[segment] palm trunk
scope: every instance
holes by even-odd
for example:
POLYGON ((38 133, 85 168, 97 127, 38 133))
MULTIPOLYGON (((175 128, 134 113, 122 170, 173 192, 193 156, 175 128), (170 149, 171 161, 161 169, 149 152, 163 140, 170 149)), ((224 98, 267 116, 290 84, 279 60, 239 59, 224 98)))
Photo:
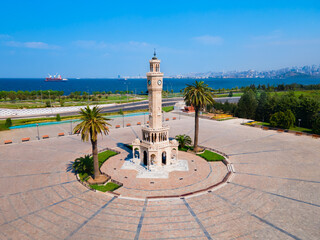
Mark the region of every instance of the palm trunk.
POLYGON ((94 173, 94 179, 95 179, 101 175, 100 173, 98 157, 98 153, 97 140, 96 141, 92 141, 91 139, 92 145, 92 151, 93 157, 94 173))
POLYGON ((199 127, 199 108, 195 108, 195 127, 194 142, 194 151, 197 152, 198 150, 198 143, 199 127))

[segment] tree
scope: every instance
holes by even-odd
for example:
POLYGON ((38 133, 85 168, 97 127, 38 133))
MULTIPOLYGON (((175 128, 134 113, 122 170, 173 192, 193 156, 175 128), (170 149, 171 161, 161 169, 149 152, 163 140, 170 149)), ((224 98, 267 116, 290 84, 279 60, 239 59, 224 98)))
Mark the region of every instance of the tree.
POLYGON ((293 126, 295 121, 295 117, 291 110, 286 110, 288 111, 282 112, 281 111, 276 113, 271 116, 270 121, 271 126, 276 127, 285 128, 283 129, 288 129, 293 126))
POLYGON ((195 111, 195 125, 194 144, 194 151, 198 152, 198 146, 199 124, 199 111, 206 107, 209 104, 214 104, 212 89, 206 84, 202 81, 195 81, 195 83, 190 85, 188 83, 187 86, 184 90, 184 99, 187 105, 192 106, 194 107, 195 111))
POLYGON ((187 145, 191 145, 192 143, 191 137, 187 135, 183 134, 184 135, 178 135, 174 138, 179 142, 179 147, 182 148, 183 148, 187 145))
POLYGON ((270 116, 269 115, 270 113, 268 108, 269 104, 269 97, 265 91, 262 91, 259 98, 258 103, 255 114, 255 120, 264 121, 268 121, 270 116))
POLYGON ((61 121, 61 119, 60 114, 57 114, 56 117, 56 121, 61 121))
POLYGON ((231 90, 228 95, 228 97, 233 97, 233 92, 231 90))
POLYGON ((98 134, 108 134, 109 130, 107 126, 111 126, 107 121, 101 114, 101 108, 96 107, 96 106, 91 109, 88 105, 86 108, 80 110, 80 118, 81 122, 73 129, 74 133, 80 131, 82 141, 91 141, 92 146, 92 150, 94 170, 94 180, 98 180, 100 181, 104 179, 104 176, 100 172, 98 158, 98 151, 97 140, 98 134))
POLYGON ((7 118, 5 122, 5 127, 8 128, 12 126, 12 122, 11 118, 7 118))
POLYGON ((252 89, 249 89, 242 95, 238 103, 238 113, 239 117, 244 118, 254 119, 256 109, 258 104, 255 93, 254 93, 252 89))

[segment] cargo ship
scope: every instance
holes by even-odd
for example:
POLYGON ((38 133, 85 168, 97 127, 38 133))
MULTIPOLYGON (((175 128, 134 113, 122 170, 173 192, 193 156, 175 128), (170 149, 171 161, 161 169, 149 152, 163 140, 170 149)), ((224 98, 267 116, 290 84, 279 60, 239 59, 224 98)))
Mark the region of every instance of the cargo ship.
POLYGON ((62 76, 57 74, 52 76, 53 75, 48 74, 48 77, 45 78, 45 81, 48 82, 53 82, 51 81, 56 82, 60 82, 67 81, 68 79, 60 77, 62 76))

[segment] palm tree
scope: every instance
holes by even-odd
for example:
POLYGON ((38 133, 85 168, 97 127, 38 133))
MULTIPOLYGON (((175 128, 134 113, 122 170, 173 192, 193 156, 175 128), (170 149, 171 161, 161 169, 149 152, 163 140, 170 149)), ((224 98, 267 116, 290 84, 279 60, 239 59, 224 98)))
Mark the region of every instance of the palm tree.
POLYGON ((188 83, 187 86, 184 90, 184 99, 187 105, 192 106, 194 107, 195 111, 195 125, 194 144, 194 151, 198 152, 198 145, 199 123, 199 111, 204 108, 207 104, 213 104, 214 102, 212 90, 209 86, 202 81, 195 81, 195 83, 190 85, 188 83))
POLYGON ((180 148, 184 148, 187 144, 188 145, 192 144, 192 140, 191 140, 190 136, 189 136, 185 134, 181 135, 177 135, 175 138, 179 143, 180 148))
POLYGON ((107 126, 111 126, 107 121, 101 114, 101 108, 96 107, 96 106, 91 109, 88 105, 85 109, 81 109, 80 113, 82 122, 80 123, 73 129, 74 133, 80 131, 82 141, 89 141, 89 137, 92 145, 93 164, 94 172, 94 180, 100 177, 101 179, 101 174, 99 168, 98 156, 97 141, 97 137, 98 133, 101 134, 108 134, 109 130, 107 126))

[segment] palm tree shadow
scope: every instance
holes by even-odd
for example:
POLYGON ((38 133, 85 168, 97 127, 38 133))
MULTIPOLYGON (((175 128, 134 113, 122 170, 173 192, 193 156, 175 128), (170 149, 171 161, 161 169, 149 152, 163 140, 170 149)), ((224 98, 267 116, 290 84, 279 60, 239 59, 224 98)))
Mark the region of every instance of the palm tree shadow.
POLYGON ((67 163, 66 167, 67 165, 66 170, 68 172, 75 173, 73 166, 74 161, 70 161, 69 163, 67 163))

